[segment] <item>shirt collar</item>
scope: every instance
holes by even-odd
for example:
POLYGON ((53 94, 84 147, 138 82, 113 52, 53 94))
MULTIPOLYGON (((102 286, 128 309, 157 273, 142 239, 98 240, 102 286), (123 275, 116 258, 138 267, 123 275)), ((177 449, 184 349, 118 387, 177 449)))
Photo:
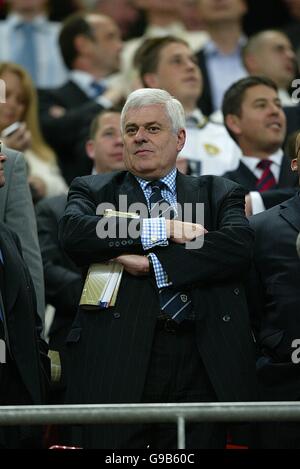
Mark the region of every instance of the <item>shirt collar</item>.
MULTIPOLYGON (((222 55, 227 55, 227 54, 223 54, 219 49, 217 45, 212 39, 208 39, 205 43, 203 47, 204 54, 207 56, 222 55)), ((245 35, 241 35, 239 39, 238 40, 235 50, 230 54, 228 54, 228 55, 234 55, 238 53, 240 53, 241 49, 246 45, 247 40, 245 35)))
MULTIPOLYGON (((25 22, 24 18, 19 14, 17 13, 13 13, 9 14, 5 22, 14 28, 18 28, 17 27, 25 22)), ((47 16, 43 14, 39 14, 41 15, 37 15, 32 21, 29 22, 31 23, 37 27, 38 29, 43 30, 43 29, 48 22, 47 16)))
POLYGON ((196 121, 195 122, 198 127, 198 125, 202 126, 205 121, 205 117, 201 110, 198 107, 191 112, 192 113, 186 114, 186 123, 188 128, 189 126, 189 122, 194 121, 196 121))
MULTIPOLYGON (((243 155, 241 156, 241 160, 253 173, 256 168, 258 163, 261 159, 254 156, 247 156, 243 155)), ((280 149, 268 157, 268 160, 270 160, 275 164, 280 167, 282 161, 283 155, 283 151, 284 150, 280 149)))
POLYGON ((106 82, 107 81, 103 79, 101 80, 95 80, 95 78, 90 73, 80 70, 76 69, 70 71, 69 76, 72 81, 86 94, 89 96, 92 94, 91 91, 90 85, 95 81, 105 86, 106 82))
MULTIPOLYGON (((175 195, 176 193, 176 183, 177 169, 173 168, 167 175, 160 179, 158 180, 164 183, 172 194, 175 195)), ((135 176, 141 187, 143 191, 147 190, 149 187, 149 181, 141 178, 137 176, 135 176)))
POLYGON ((182 36, 182 34, 186 32, 186 30, 182 22, 173 22, 166 27, 162 27, 157 25, 152 25, 147 27, 144 36, 149 37, 163 37, 169 35, 182 36))

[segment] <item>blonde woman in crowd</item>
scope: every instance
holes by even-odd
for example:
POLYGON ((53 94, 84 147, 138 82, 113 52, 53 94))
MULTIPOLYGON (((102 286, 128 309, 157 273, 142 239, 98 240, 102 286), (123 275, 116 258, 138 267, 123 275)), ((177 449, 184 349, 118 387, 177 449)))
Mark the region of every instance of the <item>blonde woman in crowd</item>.
POLYGON ((0 79, 4 81, 6 90, 5 103, 0 106, 0 134, 1 138, 8 147, 24 152, 25 157, 28 168, 28 181, 30 185, 34 202, 46 196, 52 196, 67 192, 67 185, 61 174, 57 163, 56 156, 52 149, 45 143, 40 130, 37 115, 37 98, 33 83, 28 73, 21 67, 16 64, 3 61, 0 65, 0 79))

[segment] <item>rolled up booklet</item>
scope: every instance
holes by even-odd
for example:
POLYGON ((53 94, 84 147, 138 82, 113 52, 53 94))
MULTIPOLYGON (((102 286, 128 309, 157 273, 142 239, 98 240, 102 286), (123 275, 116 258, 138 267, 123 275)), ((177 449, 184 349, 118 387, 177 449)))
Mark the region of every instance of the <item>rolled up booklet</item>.
POLYGON ((123 266, 115 261, 110 261, 106 263, 99 263, 91 264, 88 271, 84 285, 79 305, 87 309, 92 309, 107 308, 115 305, 116 300, 123 272, 123 266))

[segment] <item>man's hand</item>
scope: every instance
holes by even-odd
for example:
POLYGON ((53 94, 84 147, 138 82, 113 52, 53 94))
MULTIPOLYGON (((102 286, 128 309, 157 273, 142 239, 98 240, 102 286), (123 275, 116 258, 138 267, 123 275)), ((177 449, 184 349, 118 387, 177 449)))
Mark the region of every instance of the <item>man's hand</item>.
POLYGON ((174 243, 183 244, 189 242, 202 235, 208 232, 202 225, 194 223, 187 222, 183 222, 178 220, 166 220, 167 237, 171 239, 174 243))
POLYGON ((245 197, 245 213, 247 217, 249 217, 253 214, 252 203, 250 194, 247 194, 245 197))
POLYGON ((102 95, 104 97, 110 101, 113 105, 117 105, 123 100, 126 95, 121 87, 115 86, 117 87, 112 87, 106 90, 102 95))
POLYGON ((146 256, 131 254, 123 254, 125 255, 121 255, 114 259, 116 261, 123 265, 125 270, 130 274, 136 276, 143 276, 149 274, 150 270, 150 265, 149 260, 146 256))

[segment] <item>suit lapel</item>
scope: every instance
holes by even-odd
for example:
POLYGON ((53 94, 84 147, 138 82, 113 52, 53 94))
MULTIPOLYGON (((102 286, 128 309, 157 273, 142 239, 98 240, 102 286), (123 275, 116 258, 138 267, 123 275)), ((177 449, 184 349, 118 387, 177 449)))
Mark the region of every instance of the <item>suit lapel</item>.
POLYGON ((136 212, 138 210, 135 208, 136 204, 142 204, 147 208, 147 203, 143 192, 137 180, 131 173, 127 172, 122 182, 117 187, 116 193, 115 205, 119 210, 124 211, 136 212), (123 205, 120 206, 121 197, 123 197, 126 196, 124 208, 123 205))
POLYGON ((283 218, 299 232, 300 232, 300 197, 299 193, 292 198, 288 200, 280 205, 280 216, 283 218))
POLYGON ((240 162, 240 164, 236 172, 238 176, 238 181, 240 185, 241 185, 247 190, 252 191, 250 190, 255 190, 257 181, 257 178, 251 170, 242 162, 240 162))
MULTIPOLYGON (((198 204, 204 204, 204 211, 209 207, 209 202, 207 196, 206 184, 206 180, 199 178, 193 178, 189 176, 186 176, 179 172, 177 172, 177 201, 180 206, 182 211, 182 215, 180 218, 184 221, 204 224, 204 220, 202 218, 201 206, 198 204)), ((204 212, 204 217, 207 222, 207 216, 208 214, 204 212)))

